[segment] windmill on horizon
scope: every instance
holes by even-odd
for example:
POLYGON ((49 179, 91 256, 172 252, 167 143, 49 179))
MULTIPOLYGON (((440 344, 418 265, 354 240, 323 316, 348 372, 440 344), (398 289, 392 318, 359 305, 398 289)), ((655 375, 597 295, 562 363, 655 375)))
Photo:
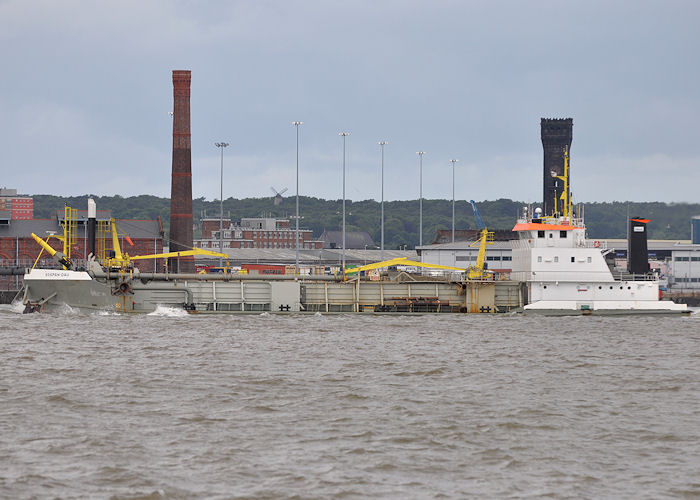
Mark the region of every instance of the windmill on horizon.
POLYGON ((274 187, 270 187, 271 191, 275 194, 274 195, 273 201, 275 206, 279 206, 282 202, 284 198, 283 197, 282 195, 288 190, 288 188, 284 187, 281 191, 277 191, 274 187))

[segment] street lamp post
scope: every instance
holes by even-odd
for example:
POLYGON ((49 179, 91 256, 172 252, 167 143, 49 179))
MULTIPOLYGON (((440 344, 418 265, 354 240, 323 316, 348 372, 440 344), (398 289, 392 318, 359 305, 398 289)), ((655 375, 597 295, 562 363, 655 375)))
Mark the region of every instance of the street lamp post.
POLYGON ((295 121, 291 123, 296 127, 296 218, 295 241, 295 275, 299 277, 299 126, 304 123, 300 121, 295 121))
POLYGON ((346 153, 346 137, 351 134, 348 132, 342 132, 338 134, 343 137, 343 150, 342 173, 342 183, 343 181, 342 192, 343 197, 342 206, 342 271, 344 274, 345 268, 346 239, 346 212, 345 207, 346 207, 345 184, 345 175, 346 153))
POLYGON ((456 159, 451 159, 450 161, 452 164, 452 244, 455 240, 455 164, 460 160, 456 159))
MULTIPOLYGON (((230 144, 223 142, 218 142, 214 145, 221 149, 221 161, 220 200, 220 244, 219 249, 220 253, 223 253, 223 156, 224 148, 230 144)), ((223 258, 219 256, 219 266, 222 267, 223 265, 223 258)))
POLYGON ((381 146, 381 247, 380 260, 383 261, 384 259, 384 146, 389 143, 386 141, 381 141, 377 143, 381 146))
POLYGON ((427 153, 423 151, 418 151, 417 153, 419 156, 419 245, 422 246, 423 242, 423 226, 422 215, 423 207, 422 184, 423 156, 423 155, 427 153))

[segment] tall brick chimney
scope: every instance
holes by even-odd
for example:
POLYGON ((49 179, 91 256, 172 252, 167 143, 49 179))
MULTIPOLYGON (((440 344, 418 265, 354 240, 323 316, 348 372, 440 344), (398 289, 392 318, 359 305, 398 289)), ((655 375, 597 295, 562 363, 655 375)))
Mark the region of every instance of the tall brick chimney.
MULTIPOLYGON (((170 252, 181 251, 192 249, 193 243, 192 182, 191 177, 191 144, 190 121, 190 93, 191 71, 187 70, 175 70, 172 72, 174 101, 173 114, 173 144, 171 198, 170 225, 170 252)), ((190 273, 194 272, 194 258, 190 257, 170 258, 168 263, 170 271, 177 272, 190 273)))

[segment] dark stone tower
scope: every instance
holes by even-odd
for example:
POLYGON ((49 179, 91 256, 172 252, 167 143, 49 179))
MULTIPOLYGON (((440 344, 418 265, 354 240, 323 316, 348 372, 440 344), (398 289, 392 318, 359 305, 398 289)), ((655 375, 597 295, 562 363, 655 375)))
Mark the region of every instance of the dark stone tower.
MULTIPOLYGON (((557 201, 557 208, 561 211, 560 197, 563 191, 563 182, 551 176, 553 172, 562 177, 564 173, 564 151, 566 147, 570 148, 572 141, 573 118, 553 119, 541 118, 541 136, 544 152, 543 207, 543 215, 548 216, 553 215, 555 207, 555 197, 557 201)), ((570 187, 570 178, 568 182, 570 187)))
MULTIPOLYGON (((172 72, 174 97, 173 118, 173 145, 170 223, 170 252, 191 250, 193 245, 193 223, 192 200, 190 110, 190 93, 191 71, 187 70, 176 70, 172 72)), ((176 272, 190 273, 194 272, 194 258, 190 257, 169 258, 169 270, 176 272)))

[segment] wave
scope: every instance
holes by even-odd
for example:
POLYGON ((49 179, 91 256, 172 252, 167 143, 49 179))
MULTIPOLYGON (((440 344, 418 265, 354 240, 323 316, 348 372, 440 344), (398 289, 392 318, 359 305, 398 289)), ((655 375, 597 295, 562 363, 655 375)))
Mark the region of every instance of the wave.
POLYGON ((15 314, 23 314, 25 307, 21 301, 17 300, 9 304, 0 304, 0 312, 15 314))
POLYGON ((166 306, 158 305, 154 311, 146 315, 149 316, 175 317, 185 317, 189 316, 189 313, 183 309, 166 306))

